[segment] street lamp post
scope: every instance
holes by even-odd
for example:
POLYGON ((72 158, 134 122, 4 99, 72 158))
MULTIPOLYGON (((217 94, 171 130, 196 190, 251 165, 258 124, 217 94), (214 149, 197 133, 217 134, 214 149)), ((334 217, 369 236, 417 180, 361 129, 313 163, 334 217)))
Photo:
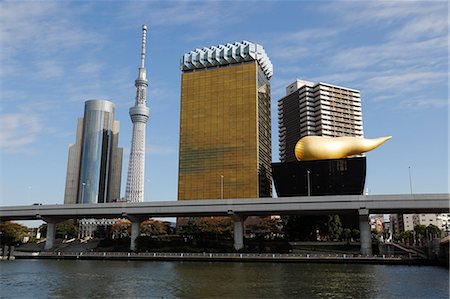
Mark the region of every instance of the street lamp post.
POLYGON ((311 196, 311 193, 310 186, 311 188, 310 183, 310 172, 311 171, 307 170, 307 184, 308 196, 311 196))
POLYGON ((224 177, 225 176, 221 175, 221 198, 223 201, 223 183, 224 177))
POLYGON ((86 184, 84 181, 82 184, 82 192, 81 199, 81 203, 85 203, 84 202, 85 188, 86 184))

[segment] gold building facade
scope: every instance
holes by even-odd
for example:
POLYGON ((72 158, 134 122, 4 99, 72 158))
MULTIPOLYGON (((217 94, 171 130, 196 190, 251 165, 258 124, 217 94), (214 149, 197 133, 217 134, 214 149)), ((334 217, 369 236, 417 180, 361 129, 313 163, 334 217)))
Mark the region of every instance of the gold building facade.
MULTIPOLYGON (((226 46, 216 53, 217 57, 225 57, 224 61, 213 60, 217 65, 213 67, 202 67, 204 64, 190 65, 184 69, 182 64, 180 137, 178 200, 204 199, 268 197, 272 196, 271 161, 270 83, 271 65, 267 65, 268 58, 263 62, 251 57, 252 50, 261 52, 262 46, 250 43, 242 46, 248 52, 241 54, 242 61, 226 62, 227 54, 232 57, 234 52, 227 52, 226 46)), ((204 63, 208 56, 202 61, 201 52, 199 56, 191 57, 193 63, 200 61, 204 63)), ((211 48, 202 50, 207 52, 211 48)))

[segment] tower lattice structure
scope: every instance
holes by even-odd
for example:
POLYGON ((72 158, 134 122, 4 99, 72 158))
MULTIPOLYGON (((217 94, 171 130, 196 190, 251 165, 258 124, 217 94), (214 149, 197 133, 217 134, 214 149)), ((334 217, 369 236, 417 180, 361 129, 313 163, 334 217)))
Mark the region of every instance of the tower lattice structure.
POLYGON ((147 26, 143 24, 142 32, 141 64, 139 68, 138 78, 135 80, 136 92, 135 105, 130 108, 129 112, 133 125, 132 139, 129 163, 127 178, 125 198, 129 202, 143 202, 144 198, 144 185, 145 163, 145 138, 146 126, 149 116, 149 109, 146 105, 147 97, 147 90, 148 82, 146 78, 145 59, 147 26))

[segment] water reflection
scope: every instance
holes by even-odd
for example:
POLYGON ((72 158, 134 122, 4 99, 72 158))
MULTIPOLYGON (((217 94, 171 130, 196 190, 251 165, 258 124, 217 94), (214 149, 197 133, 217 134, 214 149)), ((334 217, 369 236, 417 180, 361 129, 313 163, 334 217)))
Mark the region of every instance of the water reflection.
POLYGON ((347 264, 257 263, 166 262, 134 261, 28 260, 2 261, 0 277, 0 297, 5 298, 213 298, 217 297, 224 298, 448 298, 449 289, 448 284, 449 274, 446 269, 434 267, 368 265, 347 264))

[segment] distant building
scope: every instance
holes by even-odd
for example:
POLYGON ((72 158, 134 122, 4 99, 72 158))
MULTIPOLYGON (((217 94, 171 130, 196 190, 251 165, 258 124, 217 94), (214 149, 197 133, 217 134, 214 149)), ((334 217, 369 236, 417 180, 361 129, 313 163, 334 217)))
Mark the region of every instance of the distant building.
POLYGON ((413 230, 416 225, 423 225, 427 226, 431 224, 436 226, 442 230, 445 231, 448 223, 450 223, 450 218, 449 214, 391 214, 390 217, 392 223, 395 223, 395 226, 393 226, 393 233, 399 233, 404 231, 413 230))
POLYGON ((296 144, 300 138, 311 135, 332 137, 343 136, 347 136, 364 137, 360 95, 358 90, 325 83, 314 83, 302 80, 297 80, 286 87, 286 96, 278 101, 279 145, 280 162, 285 162, 296 161, 294 150, 296 144))
POLYGON ((79 230, 79 238, 94 238, 95 234, 99 227, 103 227, 106 230, 107 227, 111 227, 113 225, 118 221, 122 219, 96 219, 90 218, 88 219, 80 219, 78 220, 79 230))
POLYGON ((115 106, 112 102, 104 100, 90 100, 85 102, 85 106, 84 117, 78 120, 76 139, 76 144, 70 145, 69 151, 65 191, 64 204, 87 203, 102 203, 111 202, 120 198, 120 193, 123 149, 118 147, 119 122, 114 120, 115 106))
POLYGON ((270 80, 272 73, 272 65, 262 46, 248 41, 193 50, 181 58, 181 101, 178 200, 272 197, 272 189, 271 162, 272 158, 271 147, 270 80))

